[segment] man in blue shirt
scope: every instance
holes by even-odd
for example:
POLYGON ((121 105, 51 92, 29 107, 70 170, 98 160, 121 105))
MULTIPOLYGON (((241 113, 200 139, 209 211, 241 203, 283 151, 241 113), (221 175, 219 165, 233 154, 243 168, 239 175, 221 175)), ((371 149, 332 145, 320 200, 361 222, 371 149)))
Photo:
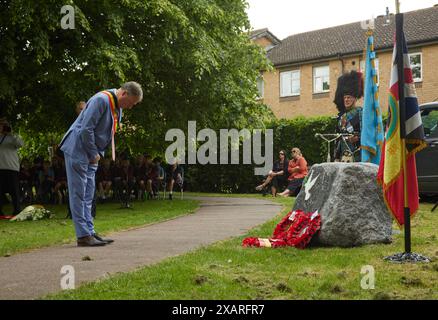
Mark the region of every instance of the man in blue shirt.
POLYGON ((92 202, 95 191, 95 174, 97 170, 99 161, 104 155, 105 150, 111 143, 113 159, 115 156, 114 135, 119 125, 122 114, 122 109, 131 109, 142 100, 143 95, 141 86, 135 82, 127 82, 118 89, 111 89, 97 93, 87 102, 86 106, 64 136, 60 145, 60 149, 64 153, 69 193, 69 201, 76 233, 78 246, 102 246, 114 241, 107 239, 103 239, 95 232, 93 220, 91 213, 92 202))

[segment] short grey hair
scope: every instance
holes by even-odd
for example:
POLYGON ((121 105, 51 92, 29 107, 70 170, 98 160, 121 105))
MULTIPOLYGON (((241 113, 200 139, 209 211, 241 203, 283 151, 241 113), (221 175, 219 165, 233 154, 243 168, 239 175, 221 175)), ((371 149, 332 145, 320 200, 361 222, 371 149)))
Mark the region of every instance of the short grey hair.
POLYGON ((139 101, 142 101, 143 95, 143 91, 141 86, 139 83, 132 81, 124 83, 121 87, 121 89, 126 90, 129 96, 134 96, 139 97, 139 101))

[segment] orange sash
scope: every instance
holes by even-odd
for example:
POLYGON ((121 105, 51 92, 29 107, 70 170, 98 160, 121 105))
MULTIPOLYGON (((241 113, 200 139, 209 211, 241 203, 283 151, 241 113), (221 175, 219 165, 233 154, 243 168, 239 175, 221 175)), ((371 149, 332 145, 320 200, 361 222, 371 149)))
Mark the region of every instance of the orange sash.
POLYGON ((116 111, 115 102, 113 95, 110 92, 106 91, 101 91, 106 95, 107 95, 109 99, 109 103, 111 111, 112 119, 113 119, 112 136, 111 146, 112 150, 112 160, 115 161, 115 142, 114 137, 117 130, 119 126, 118 120, 118 116, 116 111))

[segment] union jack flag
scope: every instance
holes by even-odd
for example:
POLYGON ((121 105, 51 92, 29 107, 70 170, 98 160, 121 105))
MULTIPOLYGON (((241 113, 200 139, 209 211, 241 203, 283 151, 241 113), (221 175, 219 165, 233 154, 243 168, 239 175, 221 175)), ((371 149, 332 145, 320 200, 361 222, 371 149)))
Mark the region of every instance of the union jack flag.
POLYGON ((418 195, 418 184, 415 159, 415 153, 425 147, 424 132, 409 58, 405 36, 402 31, 402 48, 398 48, 396 38, 394 46, 389 94, 389 115, 378 175, 378 180, 382 185, 386 204, 400 226, 404 225, 404 185, 406 182, 408 202, 411 216, 415 214, 418 209, 419 204, 418 195), (402 143, 406 143, 406 167, 407 177, 404 177, 403 158, 402 152, 403 148, 402 143), (402 62, 403 68, 404 83, 400 84, 400 77, 398 67, 402 62), (404 103, 400 103, 399 86, 403 84, 404 92, 404 103), (403 53, 403 61, 399 61, 397 53, 401 49, 403 53), (406 117, 403 123, 403 113, 406 117))

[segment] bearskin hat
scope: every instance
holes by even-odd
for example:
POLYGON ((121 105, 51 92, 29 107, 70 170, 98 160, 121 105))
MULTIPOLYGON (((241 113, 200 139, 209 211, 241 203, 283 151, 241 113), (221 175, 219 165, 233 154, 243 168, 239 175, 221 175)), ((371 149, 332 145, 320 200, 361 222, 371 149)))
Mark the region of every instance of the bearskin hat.
POLYGON ((337 87, 335 95, 335 100, 333 101, 336 105, 339 112, 344 113, 345 112, 344 97, 346 95, 350 95, 355 97, 358 99, 363 96, 363 80, 362 73, 353 70, 350 73, 346 73, 339 77, 337 81, 337 87))

